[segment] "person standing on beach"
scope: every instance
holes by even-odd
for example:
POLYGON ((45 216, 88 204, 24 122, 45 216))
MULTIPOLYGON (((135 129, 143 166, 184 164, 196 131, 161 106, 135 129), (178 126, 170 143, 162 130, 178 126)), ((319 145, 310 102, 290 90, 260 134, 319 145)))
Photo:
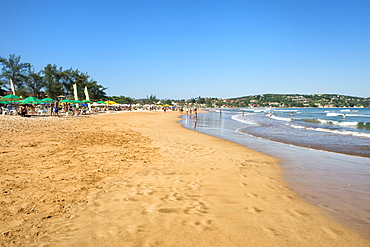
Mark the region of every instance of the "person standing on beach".
POLYGON ((55 104, 51 103, 50 102, 49 108, 50 106, 50 116, 54 115, 53 114, 53 105, 55 104))
POLYGON ((58 114, 59 108, 58 102, 59 103, 57 100, 54 104, 54 108, 53 106, 52 110, 54 114, 54 115, 59 117, 59 112, 58 114))

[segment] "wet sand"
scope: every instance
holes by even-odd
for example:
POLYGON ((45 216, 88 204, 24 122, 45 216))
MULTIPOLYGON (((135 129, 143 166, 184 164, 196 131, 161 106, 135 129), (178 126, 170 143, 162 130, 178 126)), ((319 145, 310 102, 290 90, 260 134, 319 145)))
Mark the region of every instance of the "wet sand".
POLYGON ((105 114, 73 118, 40 118, 0 117, 1 204, 0 243, 4 246, 370 246, 370 240, 329 219, 317 208, 306 203, 293 192, 282 179, 282 170, 276 159, 231 142, 184 129, 177 121, 179 114, 171 112, 125 112, 116 114, 105 114))

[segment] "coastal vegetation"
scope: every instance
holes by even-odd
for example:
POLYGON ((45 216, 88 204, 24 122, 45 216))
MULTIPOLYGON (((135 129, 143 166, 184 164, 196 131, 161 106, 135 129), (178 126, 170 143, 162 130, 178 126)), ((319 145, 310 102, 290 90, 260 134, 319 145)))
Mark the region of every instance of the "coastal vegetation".
MULTIPOLYGON (((235 98, 226 99, 220 98, 206 98, 199 96, 199 97, 186 100, 158 100, 157 104, 164 104, 169 102, 173 105, 205 107, 209 108, 216 107, 214 108, 227 107, 237 108, 244 107, 366 107, 366 108, 370 107, 370 98, 365 98, 333 94, 308 95, 298 94, 265 94, 261 95, 246 96, 235 98)), ((138 102, 142 102, 139 99, 138 102)))
POLYGON ((335 94, 316 94, 312 95, 296 94, 265 94, 261 95, 257 95, 240 97, 236 98, 224 99, 223 102, 225 106, 238 107, 266 107, 270 106, 275 107, 370 107, 370 98, 365 98, 352 96, 348 96, 335 94))
MULTIPOLYGON (((72 68, 68 69, 64 69, 54 64, 47 64, 41 71, 36 71, 31 63, 27 63, 21 62, 21 56, 17 56, 13 54, 7 58, 0 56, 0 65, 2 65, 0 76, 0 95, 4 95, 6 91, 11 90, 10 85, 10 81, 12 81, 16 95, 24 97, 33 96, 39 98, 47 97, 55 99, 61 95, 68 97, 73 95, 73 85, 76 84, 78 88, 82 89, 86 86, 88 89, 90 98, 94 100, 104 99, 106 96, 105 90, 108 89, 98 84, 97 81, 91 78, 88 74, 72 68)), ((79 90, 78 93, 79 98, 84 98, 83 90, 79 90)))

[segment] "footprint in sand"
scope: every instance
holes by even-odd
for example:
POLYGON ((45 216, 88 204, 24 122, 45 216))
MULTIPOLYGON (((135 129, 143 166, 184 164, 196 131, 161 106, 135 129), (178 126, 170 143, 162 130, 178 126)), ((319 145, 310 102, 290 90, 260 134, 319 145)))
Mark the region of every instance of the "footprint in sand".
POLYGON ((306 217, 310 215, 308 214, 307 213, 295 210, 290 210, 286 212, 288 213, 288 214, 294 217, 295 217, 301 218, 306 217))
POLYGON ((267 235, 271 237, 275 237, 279 235, 276 231, 276 230, 271 228, 261 227, 261 228, 265 233, 267 235))
POLYGON ((171 208, 162 208, 157 211, 160 213, 177 213, 181 211, 181 209, 171 208))
POLYGON ((321 229, 328 235, 332 238, 334 239, 338 239, 342 234, 342 232, 333 229, 325 226, 321 227, 321 229))
POLYGON ((255 207, 247 207, 246 210, 250 212, 255 214, 256 213, 260 213, 264 211, 255 207))
POLYGON ((243 187, 247 187, 249 185, 243 182, 239 184, 243 187))

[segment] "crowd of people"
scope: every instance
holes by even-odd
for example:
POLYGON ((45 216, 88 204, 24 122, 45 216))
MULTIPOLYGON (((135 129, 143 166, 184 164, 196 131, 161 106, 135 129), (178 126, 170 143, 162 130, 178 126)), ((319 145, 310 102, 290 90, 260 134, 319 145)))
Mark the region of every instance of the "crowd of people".
MULTIPOLYGON (((5 115, 18 115, 23 117, 34 116, 36 115, 41 116, 53 116, 57 117, 64 116, 73 116, 86 115, 92 113, 112 111, 129 111, 138 110, 137 106, 110 106, 106 105, 96 106, 93 107, 80 104, 70 103, 61 103, 60 101, 56 101, 48 104, 33 104, 11 105, 10 104, 5 107, 1 107, 1 111, 0 114, 5 115)), ((154 111, 160 110, 165 112, 170 111, 180 111, 181 113, 194 114, 197 118, 197 108, 183 107, 160 107, 153 105, 155 106, 145 106, 139 109, 143 110, 154 111)))
POLYGON ((62 104, 58 101, 47 104, 28 104, 16 106, 14 105, 7 105, 1 108, 0 114, 4 115, 9 114, 15 115, 16 114, 20 116, 25 117, 32 115, 38 115, 47 116, 47 115, 60 117, 62 113, 66 116, 72 116, 85 115, 89 113, 99 111, 95 108, 90 111, 89 107, 85 106, 81 106, 77 104, 65 103, 67 104, 62 104))

